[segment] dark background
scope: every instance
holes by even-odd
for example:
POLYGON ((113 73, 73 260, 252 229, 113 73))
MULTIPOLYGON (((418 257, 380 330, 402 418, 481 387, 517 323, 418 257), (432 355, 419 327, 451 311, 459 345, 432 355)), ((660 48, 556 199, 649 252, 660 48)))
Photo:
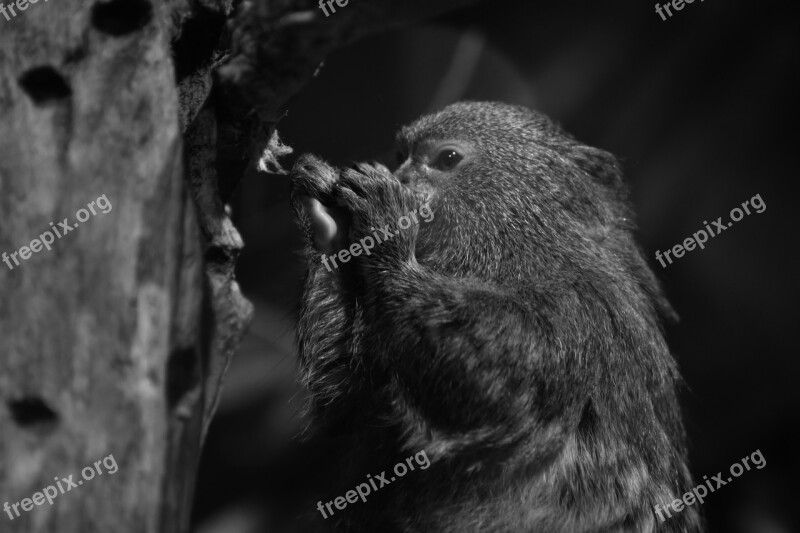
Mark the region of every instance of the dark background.
MULTIPOLYGON (((654 1, 491 1, 428 23, 372 37, 330 56, 317 78, 291 102, 279 132, 298 154, 311 151, 336 164, 391 155, 395 129, 429 111, 460 99, 489 99, 524 104, 546 113, 584 142, 610 151, 622 159, 639 222, 640 240, 681 319, 667 328, 668 338, 688 386, 682 397, 693 472, 698 481, 722 471, 759 449, 767 467, 749 471, 709 496, 703 506, 711 532, 789 533, 799 531, 800 388, 796 383, 800 364, 795 340, 800 292, 795 211, 798 96, 798 35, 791 3, 697 0, 664 22, 655 12, 654 1), (653 258, 701 228, 759 193, 768 209, 746 216, 729 230, 664 268, 653 258)), ((256 304, 257 315, 243 349, 234 362, 201 467, 195 514, 202 533, 289 532, 302 530, 277 520, 275 509, 287 495, 313 485, 314 474, 285 472, 291 458, 302 454, 290 439, 298 428, 295 410, 302 400, 296 381, 292 324, 303 280, 300 234, 290 218, 287 177, 252 173, 242 184, 232 205, 247 247, 238 264, 243 291, 256 304)))

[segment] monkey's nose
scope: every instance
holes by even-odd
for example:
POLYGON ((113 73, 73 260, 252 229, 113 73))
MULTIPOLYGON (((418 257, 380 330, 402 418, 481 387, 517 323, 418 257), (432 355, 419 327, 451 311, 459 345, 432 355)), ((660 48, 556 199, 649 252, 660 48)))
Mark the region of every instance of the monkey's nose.
POLYGON ((417 176, 415 171, 411 168, 407 166, 406 167, 402 167, 396 171, 395 176, 401 183, 405 185, 409 185, 414 184, 417 180, 417 176))

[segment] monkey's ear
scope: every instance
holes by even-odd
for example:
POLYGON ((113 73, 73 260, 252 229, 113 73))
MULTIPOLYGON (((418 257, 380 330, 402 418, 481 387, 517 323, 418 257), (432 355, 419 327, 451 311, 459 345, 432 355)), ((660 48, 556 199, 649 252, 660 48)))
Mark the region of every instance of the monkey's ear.
POLYGON ((625 188, 622 176, 622 168, 616 157, 605 151, 593 147, 582 145, 578 145, 573 148, 572 159, 578 166, 582 170, 598 183, 614 191, 618 194, 624 196, 625 194, 625 188))

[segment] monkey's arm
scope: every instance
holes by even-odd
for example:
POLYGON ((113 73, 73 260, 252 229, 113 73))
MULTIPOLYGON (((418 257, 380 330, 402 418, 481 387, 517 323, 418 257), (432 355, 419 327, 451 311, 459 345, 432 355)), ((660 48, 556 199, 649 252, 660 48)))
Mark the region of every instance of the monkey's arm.
MULTIPOLYGON (((351 378, 354 371, 352 359, 357 347, 355 327, 357 311, 356 302, 344 286, 345 279, 336 272, 326 269, 322 260, 324 253, 341 247, 345 224, 342 214, 323 205, 321 200, 328 198, 338 178, 336 170, 313 156, 303 156, 292 171, 291 196, 297 222, 305 235, 307 243, 305 253, 309 260, 309 269, 305 284, 297 329, 297 346, 304 381, 310 394, 312 414, 319 415, 321 409, 336 403, 337 399, 347 396, 357 381, 351 378)), ((325 420, 335 424, 335 416, 312 416, 317 420, 325 420)))
POLYGON ((298 352, 303 371, 303 379, 309 390, 315 408, 329 403, 346 392, 342 386, 332 387, 331 382, 351 383, 351 379, 347 378, 352 372, 350 361, 355 347, 353 332, 355 309, 355 301, 348 297, 341 286, 341 280, 336 275, 326 271, 320 262, 312 257, 304 290, 303 305, 300 311, 297 329, 298 352), (328 376, 324 381, 318 376, 328 376), (324 328, 319 324, 326 324, 324 328))

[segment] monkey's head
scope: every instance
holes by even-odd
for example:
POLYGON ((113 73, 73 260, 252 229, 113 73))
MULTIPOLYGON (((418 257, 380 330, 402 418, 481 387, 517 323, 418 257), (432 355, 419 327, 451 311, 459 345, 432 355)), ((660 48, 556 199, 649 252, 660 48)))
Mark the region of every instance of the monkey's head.
POLYGON ((399 166, 394 174, 401 182, 428 195, 436 218, 429 224, 421 224, 416 251, 419 262, 453 275, 474 276, 501 281, 534 279, 545 281, 571 272, 618 271, 621 261, 627 275, 633 271, 646 291, 663 305, 657 286, 633 239, 632 215, 627 203, 627 193, 616 158, 604 151, 581 144, 544 116, 523 107, 487 102, 464 102, 451 105, 402 129, 397 137, 399 166))

